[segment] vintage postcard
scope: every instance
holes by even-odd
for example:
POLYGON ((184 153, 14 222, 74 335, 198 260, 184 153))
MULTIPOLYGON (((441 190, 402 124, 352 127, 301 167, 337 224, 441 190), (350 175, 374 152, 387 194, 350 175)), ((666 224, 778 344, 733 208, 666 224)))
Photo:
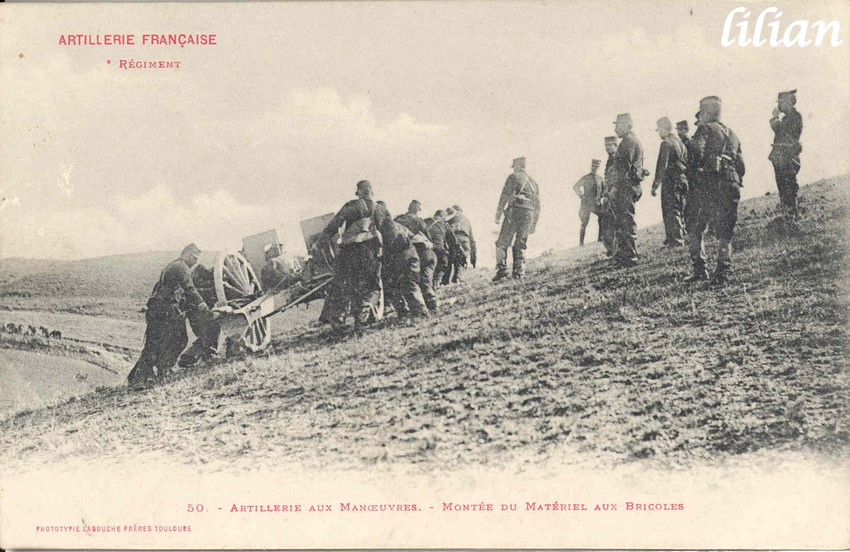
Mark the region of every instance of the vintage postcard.
POLYGON ((847 253, 850 210, 850 5, 845 1, 614 1, 544 2, 4 3, 0 10, 0 540, 3 549, 520 548, 706 549, 848 548, 850 507, 847 253))

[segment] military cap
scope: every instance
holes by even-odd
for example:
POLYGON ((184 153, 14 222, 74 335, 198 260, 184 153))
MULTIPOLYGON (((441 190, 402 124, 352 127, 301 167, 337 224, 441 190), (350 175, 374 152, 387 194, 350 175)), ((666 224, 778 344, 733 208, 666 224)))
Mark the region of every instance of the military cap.
POLYGON ((455 212, 455 210, 451 207, 447 207, 445 210, 446 214, 450 216, 454 214, 455 212))
POLYGON ((708 96, 700 100, 700 111, 705 111, 710 114, 719 114, 721 109, 722 101, 720 97, 716 96, 708 96))
POLYGON ((665 116, 657 120, 657 125, 655 129, 672 130, 673 126, 671 120, 665 116))
POLYGON ((792 90, 783 92, 779 92, 778 95, 777 101, 779 101, 783 99, 790 99, 795 102, 796 100, 796 96, 797 90, 796 89, 792 90))
POLYGON ((526 167, 526 158, 524 157, 521 157, 514 159, 512 163, 512 167, 517 168, 517 167, 523 169, 526 167))
POLYGON ((600 166, 601 162, 601 161, 597 159, 593 159, 592 161, 592 165, 593 167, 597 167, 600 166))
POLYGON ((610 143, 616 144, 618 140, 619 139, 615 136, 606 136, 604 139, 605 144, 610 143))
POLYGON ((455 211, 462 212, 462 208, 458 205, 453 205, 452 207, 455 211))
POLYGON ((445 211, 441 210, 437 210, 434 215, 434 218, 443 218, 445 215, 445 211))
POLYGON ((678 131, 682 131, 687 132, 689 131, 689 125, 687 121, 683 120, 676 123, 676 127, 678 131))
POLYGON ((422 209, 421 208, 421 203, 417 200, 413 199, 410 203, 408 208, 408 212, 417 212, 422 209))
POLYGON ((197 257, 201 254, 201 250, 193 243, 188 244, 190 245, 185 246, 181 252, 181 256, 185 255, 190 254, 197 257))
POLYGON ((357 195, 362 197, 363 196, 370 197, 373 192, 372 187, 370 182, 366 180, 362 180, 357 183, 357 195))
POLYGON ((631 115, 628 113, 617 114, 614 124, 623 123, 631 124, 633 123, 631 115))

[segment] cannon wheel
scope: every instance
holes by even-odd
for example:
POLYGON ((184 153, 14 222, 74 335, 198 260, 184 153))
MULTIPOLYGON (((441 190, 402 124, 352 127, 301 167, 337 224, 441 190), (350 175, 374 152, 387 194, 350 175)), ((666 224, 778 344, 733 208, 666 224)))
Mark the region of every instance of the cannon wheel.
MULTIPOLYGON (((217 301, 216 306, 223 306, 234 300, 253 297, 262 291, 261 283, 249 262, 240 253, 231 251, 221 251, 216 255, 213 272, 217 301)), ((271 341, 270 321, 266 318, 260 318, 251 323, 241 338, 242 342, 247 349, 253 352, 257 352, 265 348, 271 341)))

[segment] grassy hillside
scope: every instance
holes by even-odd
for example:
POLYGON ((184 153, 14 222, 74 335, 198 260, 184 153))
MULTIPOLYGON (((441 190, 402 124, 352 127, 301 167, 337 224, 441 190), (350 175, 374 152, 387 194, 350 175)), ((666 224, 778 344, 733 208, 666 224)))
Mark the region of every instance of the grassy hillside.
POLYGON ((21 279, 59 266, 66 263, 64 261, 40 259, 16 258, 4 258, 0 260, 0 290, 4 290, 11 284, 21 279))
POLYGON ((847 242, 850 181, 846 176, 804 187, 799 231, 790 232, 774 223, 775 195, 742 203, 735 245, 735 284, 721 289, 679 283, 690 269, 685 250, 660 248, 661 232, 657 226, 639 234, 640 264, 634 268, 610 271, 598 245, 544 256, 529 263, 527 281, 490 284, 491 271, 472 271, 468 282, 444 290, 442 298, 455 301, 429 321, 406 327, 391 321, 361 337, 334 339, 318 329, 293 329, 277 337, 269 356, 223 363, 181 376, 177 381, 136 394, 110 388, 56 407, 22 414, 4 421, 0 452, 9 468, 36 460, 55 463, 71 457, 109 462, 143 458, 235 468, 297 461, 308 467, 408 463, 447 469, 464 465, 557 459, 562 462, 603 464, 627 461, 681 465, 756 451, 846 454, 849 438, 847 242))
MULTIPOLYGON (((3 259, 0 263, 4 268, 0 272, 0 295, 6 308, 29 310, 46 310, 132 319, 140 319, 139 309, 145 302, 165 265, 178 256, 179 252, 147 252, 70 261, 31 261, 16 259, 3 259)), ((215 254, 206 252, 200 260, 210 267, 215 254)))

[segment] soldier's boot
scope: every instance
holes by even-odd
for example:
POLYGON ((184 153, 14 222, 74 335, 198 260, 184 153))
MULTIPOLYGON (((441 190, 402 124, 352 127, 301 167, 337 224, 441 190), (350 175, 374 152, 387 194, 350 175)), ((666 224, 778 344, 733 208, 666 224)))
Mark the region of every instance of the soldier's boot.
POLYGON ((720 286, 727 284, 731 278, 732 270, 732 253, 731 240, 725 239, 720 241, 718 251, 717 265, 711 281, 711 285, 720 286))
POLYGON ((521 281, 524 277, 525 269, 525 260, 515 260, 513 268, 513 278, 521 281))
POLYGON ((683 283, 694 283, 700 281, 705 281, 709 279, 709 276, 704 264, 702 263, 694 263, 692 272, 690 275, 683 279, 683 283))
POLYGON ((508 277, 509 275, 507 265, 507 248, 496 248, 496 266, 497 272, 492 281, 497 282, 508 277))
POLYGON ((522 250, 515 247, 512 252, 513 256, 513 271, 512 275, 514 279, 521 280, 524 278, 525 270, 525 262, 524 255, 522 250))
POLYGON ((582 226, 580 229, 580 246, 583 246, 584 244, 585 237, 586 233, 586 227, 582 226))

